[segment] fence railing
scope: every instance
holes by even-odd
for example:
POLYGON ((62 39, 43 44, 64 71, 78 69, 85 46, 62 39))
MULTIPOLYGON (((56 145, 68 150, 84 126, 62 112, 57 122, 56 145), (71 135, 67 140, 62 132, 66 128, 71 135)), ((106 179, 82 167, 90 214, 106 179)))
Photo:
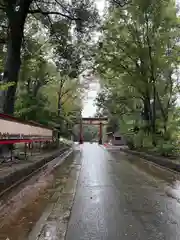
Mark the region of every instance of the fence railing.
POLYGON ((25 143, 38 142, 49 141, 53 141, 53 131, 55 131, 51 128, 46 127, 40 124, 33 122, 24 121, 20 119, 4 114, 0 113, 0 144, 10 144, 23 142, 25 143))
MULTIPOLYGON (((56 141, 55 134, 56 130, 52 128, 47 127, 35 122, 21 120, 21 119, 13 117, 12 116, 0 113, 0 140, 1 152, 3 156, 3 149, 2 145, 8 145, 12 146, 12 144, 20 146, 20 149, 22 149, 22 144, 24 144, 24 151, 25 157, 26 159, 27 151, 29 148, 32 152, 33 147, 38 145, 39 150, 43 146, 47 146, 55 142, 56 141)), ((13 148, 9 148, 11 149, 11 154, 10 158, 12 159, 12 156, 13 148)))

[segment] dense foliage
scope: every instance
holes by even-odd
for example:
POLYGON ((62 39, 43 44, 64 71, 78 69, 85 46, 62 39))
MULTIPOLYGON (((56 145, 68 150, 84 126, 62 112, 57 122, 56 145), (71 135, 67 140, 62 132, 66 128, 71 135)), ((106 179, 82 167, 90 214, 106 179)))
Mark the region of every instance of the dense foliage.
POLYGON ((121 6, 118 4, 110 4, 105 20, 102 27, 102 37, 98 47, 98 53, 96 59, 96 67, 101 79, 102 91, 97 98, 97 104, 101 113, 109 116, 114 125, 115 130, 119 128, 122 133, 126 136, 127 142, 131 148, 143 148, 156 150, 162 154, 167 155, 174 153, 178 142, 179 133, 179 109, 177 106, 177 99, 179 91, 179 41, 180 37, 179 24, 179 19, 174 0, 161 0, 157 1, 151 0, 147 1, 139 0, 132 0, 131 3, 121 6))
POLYGON ((13 114, 24 119, 38 122, 55 127, 59 128, 63 135, 71 134, 72 128, 76 119, 80 117, 82 107, 83 85, 80 81, 79 76, 84 70, 91 58, 91 50, 92 44, 91 37, 98 24, 99 18, 95 5, 92 0, 76 1, 71 2, 55 0, 42 1, 36 0, 0 0, 0 79, 0 111, 9 114, 13 114))

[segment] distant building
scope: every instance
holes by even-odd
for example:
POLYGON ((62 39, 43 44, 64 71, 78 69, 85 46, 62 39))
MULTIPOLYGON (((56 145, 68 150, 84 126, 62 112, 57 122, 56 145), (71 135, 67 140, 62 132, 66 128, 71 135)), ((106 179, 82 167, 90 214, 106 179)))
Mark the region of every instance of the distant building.
POLYGON ((127 144, 126 143, 126 142, 123 136, 118 132, 112 133, 114 132, 110 132, 108 133, 107 134, 107 141, 111 143, 113 145, 119 146, 127 144))

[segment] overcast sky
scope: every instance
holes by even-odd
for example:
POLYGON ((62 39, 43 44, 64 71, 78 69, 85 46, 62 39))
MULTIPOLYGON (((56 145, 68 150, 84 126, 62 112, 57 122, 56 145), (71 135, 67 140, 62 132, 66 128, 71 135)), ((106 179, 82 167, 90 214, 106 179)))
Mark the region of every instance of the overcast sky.
MULTIPOLYGON (((83 111, 82 113, 83 117, 88 117, 93 116, 96 112, 96 108, 94 104, 94 101, 100 88, 99 89, 99 84, 91 84, 90 87, 88 94, 85 100, 84 101, 84 106, 83 111)), ((95 1, 100 14, 104 13, 103 12, 103 11, 105 4, 105 0, 97 0, 95 1)))

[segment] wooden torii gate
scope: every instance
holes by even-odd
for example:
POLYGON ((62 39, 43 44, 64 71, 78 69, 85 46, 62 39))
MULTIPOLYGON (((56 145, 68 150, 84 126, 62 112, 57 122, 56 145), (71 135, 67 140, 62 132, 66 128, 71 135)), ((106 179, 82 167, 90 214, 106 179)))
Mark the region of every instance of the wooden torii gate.
POLYGON ((80 130, 79 143, 82 144, 83 144, 83 125, 99 125, 99 144, 102 144, 102 129, 103 125, 107 125, 108 119, 107 117, 104 117, 100 118, 81 118, 79 125, 80 123, 80 130))

